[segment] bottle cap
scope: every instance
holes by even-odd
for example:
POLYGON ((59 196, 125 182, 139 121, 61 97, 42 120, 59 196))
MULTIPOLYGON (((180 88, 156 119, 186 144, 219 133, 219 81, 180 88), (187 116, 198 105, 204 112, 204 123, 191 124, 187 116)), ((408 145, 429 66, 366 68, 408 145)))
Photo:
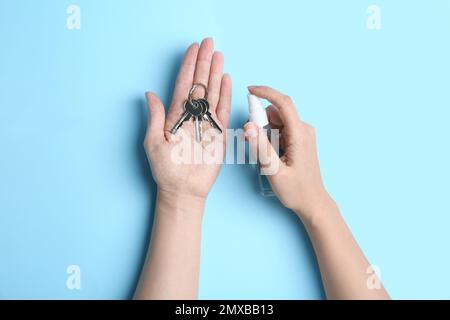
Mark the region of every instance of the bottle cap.
POLYGON ((254 123, 260 127, 261 128, 262 128, 266 127, 269 123, 266 111, 262 104, 260 99, 256 96, 251 94, 248 94, 248 99, 249 117, 249 121, 254 123))

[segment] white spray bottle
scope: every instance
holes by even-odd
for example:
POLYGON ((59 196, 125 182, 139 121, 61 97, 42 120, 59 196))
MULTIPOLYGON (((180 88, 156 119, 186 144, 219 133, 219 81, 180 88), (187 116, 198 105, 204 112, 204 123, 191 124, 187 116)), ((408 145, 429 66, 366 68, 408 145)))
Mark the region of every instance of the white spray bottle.
MULTIPOLYGON (((268 119, 266 111, 262 104, 260 99, 256 96, 248 93, 249 121, 255 123, 260 129, 265 129, 270 140, 271 128, 268 119)), ((258 164, 257 168, 260 191, 261 194, 266 197, 274 196, 275 195, 267 178, 267 176, 262 174, 260 166, 258 164)))

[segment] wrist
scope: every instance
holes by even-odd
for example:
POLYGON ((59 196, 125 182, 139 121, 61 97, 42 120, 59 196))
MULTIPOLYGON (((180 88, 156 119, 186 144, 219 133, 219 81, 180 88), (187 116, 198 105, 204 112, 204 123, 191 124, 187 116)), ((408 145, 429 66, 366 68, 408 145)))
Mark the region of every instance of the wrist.
POLYGON ((325 191, 319 194, 311 201, 310 200, 308 206, 299 206, 293 210, 305 224, 315 224, 322 220, 322 218, 328 216, 334 212, 338 212, 338 208, 336 203, 328 193, 325 191))
POLYGON ((178 219, 202 219, 206 198, 204 197, 173 191, 158 188, 157 195, 157 206, 165 209, 157 212, 164 212, 164 215, 172 217, 178 219))

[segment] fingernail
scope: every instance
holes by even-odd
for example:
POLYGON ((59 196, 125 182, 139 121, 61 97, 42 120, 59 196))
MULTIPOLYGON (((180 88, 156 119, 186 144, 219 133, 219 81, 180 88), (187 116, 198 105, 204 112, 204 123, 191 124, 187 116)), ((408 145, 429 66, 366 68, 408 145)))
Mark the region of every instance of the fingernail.
POLYGON ((146 92, 145 94, 147 101, 151 106, 152 108, 153 106, 154 94, 151 92, 146 92))
POLYGON ((213 43, 213 38, 211 37, 207 37, 202 40, 202 44, 206 43, 208 41, 212 43, 213 43))
POLYGON ((251 86, 246 87, 248 88, 248 90, 256 89, 258 86, 253 85, 251 86))
POLYGON ((249 130, 245 131, 245 136, 250 137, 256 137, 257 135, 257 131, 254 129, 247 129, 249 130))

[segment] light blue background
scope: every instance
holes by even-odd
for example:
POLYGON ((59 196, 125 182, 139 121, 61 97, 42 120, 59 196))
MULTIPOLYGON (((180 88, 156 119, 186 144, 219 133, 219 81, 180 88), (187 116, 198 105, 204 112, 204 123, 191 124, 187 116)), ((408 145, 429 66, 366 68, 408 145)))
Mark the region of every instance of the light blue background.
MULTIPOLYGON (((239 128, 246 119, 246 85, 269 84, 292 96, 303 119, 317 128, 321 166, 325 182, 369 260, 380 268, 382 280, 393 298, 450 298, 450 262, 449 147, 450 1, 376 1, 382 10, 382 30, 373 32, 366 28, 367 8, 373 2, 360 0, 344 1, 36 1, 0 0, 0 298, 112 298, 127 299, 132 295, 149 237, 155 189, 142 147, 146 113, 142 94, 147 90, 156 91, 168 105, 174 80, 184 49, 192 42, 213 35, 217 49, 225 53, 226 69, 234 79, 231 127, 239 128), (66 288, 66 267, 73 264, 81 266, 83 289, 71 291, 66 288), (71 3, 81 6, 81 30, 66 30, 66 8, 71 3)), ((228 165, 223 168, 207 202, 202 247, 200 298, 258 298, 315 299, 324 297, 316 262, 307 236, 295 217, 275 200, 260 197, 254 170, 247 166, 228 165)))

